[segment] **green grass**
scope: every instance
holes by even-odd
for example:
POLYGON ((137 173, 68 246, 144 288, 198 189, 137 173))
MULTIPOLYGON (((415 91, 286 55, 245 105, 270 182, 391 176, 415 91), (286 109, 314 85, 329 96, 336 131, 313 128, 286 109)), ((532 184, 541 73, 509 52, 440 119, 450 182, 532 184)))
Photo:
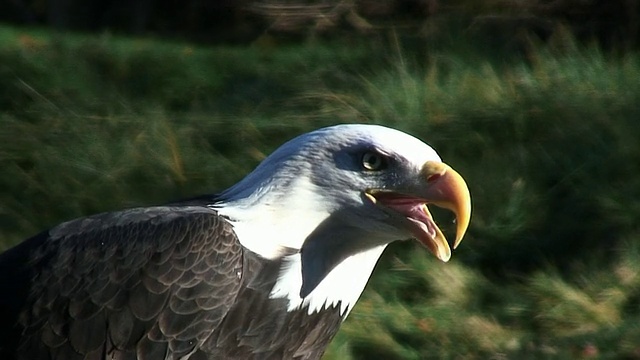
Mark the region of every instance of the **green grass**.
POLYGON ((139 205, 156 204, 203 193, 213 193, 237 181, 282 142, 298 134, 321 126, 344 122, 381 123, 411 132, 434 146, 443 158, 463 174, 471 189, 475 209, 468 236, 449 264, 441 264, 413 243, 394 244, 383 257, 365 293, 326 354, 328 359, 519 358, 640 358, 640 183, 640 57, 634 53, 615 57, 591 47, 584 48, 567 41, 561 46, 534 46, 524 59, 473 51, 473 46, 417 50, 378 43, 315 43, 286 46, 262 43, 247 47, 207 47, 145 39, 68 35, 0 27, 0 164, 0 231, 3 249, 54 224, 81 215, 139 205))

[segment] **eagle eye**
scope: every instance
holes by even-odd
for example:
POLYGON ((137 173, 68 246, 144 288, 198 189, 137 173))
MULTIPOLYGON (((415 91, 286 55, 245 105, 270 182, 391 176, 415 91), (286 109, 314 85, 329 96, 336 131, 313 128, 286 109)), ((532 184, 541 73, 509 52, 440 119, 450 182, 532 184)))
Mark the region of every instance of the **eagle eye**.
POLYGON ((372 151, 368 151, 363 154, 362 159, 362 165, 364 169, 371 171, 376 171, 384 169, 387 165, 386 159, 383 155, 372 151))

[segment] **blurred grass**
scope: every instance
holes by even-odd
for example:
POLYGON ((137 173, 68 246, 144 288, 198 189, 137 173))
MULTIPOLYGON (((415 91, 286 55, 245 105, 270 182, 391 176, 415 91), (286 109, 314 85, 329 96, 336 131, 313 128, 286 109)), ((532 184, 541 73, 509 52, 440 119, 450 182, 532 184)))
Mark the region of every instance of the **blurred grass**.
POLYGON ((327 359, 524 358, 640 358, 640 240, 639 236, 640 160, 640 58, 634 52, 620 57, 604 53, 597 48, 576 46, 568 36, 546 45, 535 45, 521 58, 480 49, 482 44, 441 46, 414 51, 396 43, 314 43, 284 46, 261 42, 249 47, 204 47, 145 39, 53 34, 0 26, 0 134, 0 230, 3 248, 56 223, 82 215, 132 206, 155 204, 219 190, 237 181, 282 142, 302 132, 340 122, 381 123, 408 131, 427 141, 468 180, 475 204, 469 235, 450 263, 442 265, 411 243, 393 245, 383 257, 365 293, 327 353, 327 359))

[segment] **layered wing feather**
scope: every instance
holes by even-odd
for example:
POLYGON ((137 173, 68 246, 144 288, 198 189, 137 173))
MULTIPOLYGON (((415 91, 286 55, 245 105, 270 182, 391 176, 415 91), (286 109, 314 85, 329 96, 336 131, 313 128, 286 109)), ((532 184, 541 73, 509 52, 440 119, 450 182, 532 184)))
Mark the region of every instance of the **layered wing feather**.
POLYGON ((197 206, 145 208, 102 214, 67 222, 39 235, 0 255, 0 329, 0 358, 39 359, 154 359, 177 358, 194 353, 219 325, 236 299, 242 281, 243 263, 242 249, 229 224, 212 210, 197 206))

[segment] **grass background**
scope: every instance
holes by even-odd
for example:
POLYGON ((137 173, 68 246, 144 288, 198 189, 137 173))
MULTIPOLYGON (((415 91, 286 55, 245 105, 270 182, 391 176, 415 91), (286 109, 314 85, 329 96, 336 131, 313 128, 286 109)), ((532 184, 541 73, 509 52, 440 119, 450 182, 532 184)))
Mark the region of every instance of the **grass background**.
POLYGON ((450 263, 442 265, 415 244, 393 244, 383 257, 365 293, 327 352, 326 359, 519 358, 583 358, 640 359, 640 123, 640 57, 634 51, 624 55, 605 53, 595 46, 578 45, 566 34, 541 45, 530 39, 525 52, 491 51, 476 41, 457 40, 415 44, 415 40, 391 36, 373 41, 352 39, 281 44, 265 41, 242 47, 211 46, 104 35, 83 36, 6 27, 0 27, 0 174, 0 248, 6 248, 41 230, 77 216, 127 207, 156 204, 223 189, 239 180, 281 143, 301 133, 326 125, 347 122, 379 123, 405 130, 428 142, 468 180, 475 206, 469 233, 450 263))

